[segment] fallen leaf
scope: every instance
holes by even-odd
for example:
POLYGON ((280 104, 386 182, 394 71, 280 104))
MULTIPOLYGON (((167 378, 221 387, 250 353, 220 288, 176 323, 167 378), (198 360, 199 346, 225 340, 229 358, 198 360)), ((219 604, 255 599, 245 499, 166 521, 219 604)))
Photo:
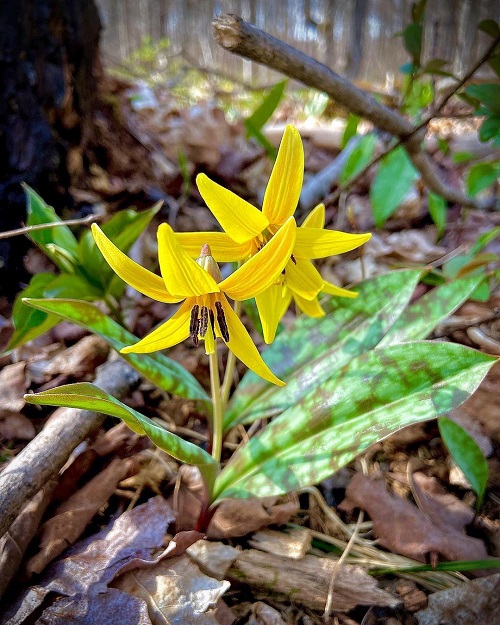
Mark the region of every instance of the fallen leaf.
POLYGON ((387 490, 385 480, 379 479, 370 479, 358 472, 352 479, 346 491, 346 497, 339 507, 343 511, 351 511, 356 508, 364 509, 370 516, 374 525, 374 531, 381 545, 392 551, 425 563, 431 553, 440 555, 447 560, 480 560, 488 557, 483 541, 468 536, 450 527, 442 527, 435 525, 429 517, 407 500, 394 495, 387 490))
POLYGON ((281 617, 280 613, 272 607, 261 601, 260 601, 253 604, 251 608, 251 615, 248 621, 248 625, 286 625, 285 621, 281 617))
POLYGON ((56 509, 53 516, 42 526, 40 534, 40 551, 28 560, 25 569, 28 576, 39 573, 56 557, 69 546, 73 544, 83 532, 97 511, 105 504, 116 489, 118 483, 130 473, 137 470, 137 464, 133 458, 122 459, 116 458, 102 471, 56 509))
POLYGON ((416 614, 419 625, 476 625, 480 623, 493 625, 498 622, 498 616, 500 612, 500 572, 488 577, 463 583, 457 586, 431 594, 428 599, 429 606, 416 614))
POLYGON ((54 601, 61 596, 73 598, 78 601, 83 597, 92 597, 106 591, 108 584, 126 567, 144 567, 154 565, 161 559, 163 552, 158 553, 162 548, 167 527, 175 518, 172 510, 163 497, 154 497, 143 504, 121 515, 98 533, 89 537, 70 548, 65 557, 54 563, 46 570, 37 585, 21 593, 6 610, 4 625, 22 625, 35 611, 40 612, 48 595, 52 593, 54 601))
POLYGON ((0 436, 8 440, 31 440, 36 436, 36 431, 35 427, 30 419, 20 413, 8 410, 0 410, 0 436))
POLYGON ((132 571, 122 576, 113 583, 114 587, 141 599, 148 605, 149 613, 153 625, 163 625, 167 623, 171 625, 218 625, 215 616, 215 609, 217 602, 230 585, 228 581, 219 581, 202 573, 198 567, 187 555, 167 559, 150 568, 132 571))
POLYGON ((26 379, 26 363, 22 361, 4 367, 0 372, 0 404, 2 409, 14 412, 18 412, 25 406, 24 394, 27 392, 28 386, 26 379))

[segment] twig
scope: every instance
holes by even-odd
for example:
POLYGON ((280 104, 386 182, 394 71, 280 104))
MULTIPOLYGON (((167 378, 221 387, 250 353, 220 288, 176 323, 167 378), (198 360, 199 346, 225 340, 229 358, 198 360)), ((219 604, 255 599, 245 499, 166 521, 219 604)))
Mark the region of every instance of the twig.
MULTIPOLYGON (((6 467, 0 475, 0 537, 6 532, 21 510, 48 480, 56 476, 72 452, 89 434, 100 426, 104 418, 100 413, 77 409, 58 409, 44 428, 6 467)), ((95 381, 100 388, 117 397, 122 397, 136 385, 139 380, 139 374, 126 363, 121 359, 107 362, 99 368, 95 381)))
POLYGON ((449 201, 456 202, 468 207, 479 208, 489 207, 493 200, 482 201, 468 196, 441 181, 429 156, 423 152, 420 145, 425 133, 423 128, 417 129, 400 114, 386 107, 329 68, 287 44, 244 21, 235 15, 227 14, 218 16, 213 22, 214 36, 220 46, 234 53, 272 68, 300 81, 310 87, 323 91, 355 113, 371 121, 374 125, 396 137, 407 151, 415 166, 420 172, 423 180, 428 187, 449 201))
POLYGON ((30 232, 54 227, 80 225, 85 225, 97 222, 101 219, 101 216, 95 215, 88 215, 87 217, 51 222, 32 225, 8 231, 0 232, 0 239, 4 239, 30 233, 30 232))

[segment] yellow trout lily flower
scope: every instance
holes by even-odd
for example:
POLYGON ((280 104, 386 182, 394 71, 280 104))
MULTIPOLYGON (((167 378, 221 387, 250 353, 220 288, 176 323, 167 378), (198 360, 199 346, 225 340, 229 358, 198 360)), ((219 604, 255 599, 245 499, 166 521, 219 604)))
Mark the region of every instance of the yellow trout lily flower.
MULTIPOLYGON (((285 221, 293 215, 298 203, 303 180, 304 164, 304 153, 300 133, 290 124, 285 130, 274 166, 264 195, 262 211, 213 181, 203 174, 199 174, 196 180, 199 191, 207 205, 219 222, 225 232, 213 233, 180 233, 176 235, 181 245, 194 258, 203 242, 209 242, 216 261, 246 261, 268 245, 285 221)), ((358 247, 370 239, 371 234, 351 234, 324 229, 324 208, 316 207, 297 231, 295 245, 283 273, 274 284, 256 296, 256 300, 263 328, 265 341, 269 343, 273 341, 278 323, 287 309, 292 297, 302 311, 311 316, 320 316, 324 314, 316 298, 320 292, 355 298, 355 293, 342 289, 323 280, 322 276, 310 261, 316 259, 349 251, 358 247)))
POLYGON ((215 338, 220 337, 228 347, 246 366, 265 379, 280 386, 284 385, 265 364, 247 331, 229 303, 227 297, 239 301, 254 297, 271 286, 283 270, 290 257, 295 242, 296 226, 294 219, 290 217, 269 244, 223 281, 207 244, 202 246, 202 252, 198 261, 192 259, 181 247, 171 227, 167 224, 161 224, 158 229, 158 248, 161 277, 140 266, 123 253, 111 242, 97 225, 91 226, 94 238, 101 252, 114 271, 126 282, 141 293, 159 301, 173 303, 184 301, 172 317, 134 345, 122 349, 122 353, 147 353, 171 347, 191 336, 196 345, 200 339, 204 341, 207 355, 215 352, 215 338))

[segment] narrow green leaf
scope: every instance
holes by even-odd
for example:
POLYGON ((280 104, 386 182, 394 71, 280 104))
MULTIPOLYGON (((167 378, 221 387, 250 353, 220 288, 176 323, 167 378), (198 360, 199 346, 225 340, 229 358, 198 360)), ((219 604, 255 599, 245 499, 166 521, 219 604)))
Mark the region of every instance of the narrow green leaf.
POLYGON ((352 137, 356 135, 358 126, 361 119, 361 117, 352 113, 349 113, 347 119, 346 126, 342 137, 341 144, 341 148, 344 149, 348 142, 352 137))
POLYGON ((443 236, 446 227, 447 209, 446 201, 442 197, 431 191, 428 196, 428 209, 431 217, 436 226, 438 241, 443 236))
POLYGON ((475 440, 459 425, 447 417, 443 417, 438 420, 439 428, 442 440, 450 453, 455 462, 462 471, 478 498, 477 508, 479 507, 483 498, 488 478, 488 464, 481 450, 475 440))
POLYGON ((189 464, 202 467, 211 467, 214 475, 219 465, 208 453, 201 448, 168 431, 146 416, 141 414, 104 391, 90 383, 77 383, 62 386, 35 394, 25 394, 25 401, 32 404, 70 407, 95 411, 122 419, 133 431, 139 434, 148 436, 155 445, 179 461, 189 464))
POLYGON ((411 56, 414 64, 416 65, 420 65, 421 50, 422 42, 422 27, 420 23, 411 23, 403 30, 403 40, 406 49, 411 56))
POLYGON ((478 29, 494 38, 499 37, 500 35, 500 28, 498 24, 495 20, 491 19, 487 19, 481 21, 478 25, 478 29))
POLYGON ((428 292, 407 308, 380 342, 379 347, 390 345, 397 343, 425 339, 439 323, 451 314, 468 299, 485 279, 483 275, 462 278, 442 285, 428 292))
MULTIPOLYGON (((48 257, 59 267, 58 259, 54 257, 46 245, 53 244, 68 252, 71 258, 76 258, 77 254, 77 241, 73 234, 68 226, 64 225, 30 232, 29 236, 48 257)), ((25 191, 27 196, 27 226, 56 222, 60 222, 61 218, 57 215, 53 208, 47 205, 43 200, 32 188, 27 185, 23 185, 25 191)))
MULTIPOLYGON (((82 236, 78 245, 78 260, 90 282, 106 293, 110 293, 116 297, 120 296, 125 284, 113 271, 102 255, 94 241, 91 230, 87 230, 82 236)), ((102 230, 115 245, 126 254, 140 235, 147 227, 162 205, 160 201, 150 209, 140 212, 130 209, 120 211, 102 226, 102 230)))
POLYGON ((470 168, 466 181, 468 195, 474 196, 494 184, 499 174, 499 166, 493 163, 477 163, 470 168))
POLYGON ((281 494, 321 481, 351 461, 361 452, 401 428, 446 414, 462 403, 472 394, 497 359, 466 347, 452 343, 416 342, 401 344, 375 349, 356 358, 340 370, 335 370, 330 378, 274 420, 233 455, 216 480, 215 501, 228 497, 268 496, 281 494))
POLYGON ((490 558, 485 560, 463 561, 439 562, 431 565, 401 566, 392 566, 382 567, 374 569, 370 569, 370 574, 375 576, 380 575, 393 574, 397 573, 447 571, 460 571, 462 572, 500 568, 500 558, 490 558))
POLYGON ((371 160, 373 156, 376 144, 376 138, 374 134, 370 133, 361 138, 359 142, 349 156, 341 173, 340 178, 341 184, 344 184, 357 175, 371 160))
POLYGON ((245 121, 246 130, 251 133, 251 130, 262 130, 265 124, 270 118, 279 104, 284 94, 288 80, 283 80, 272 87, 268 92, 261 103, 253 113, 245 121))
MULTIPOLYGON (((67 299, 27 299, 25 303, 37 309, 57 315, 61 318, 74 323, 100 336, 105 340, 117 351, 126 346, 136 343, 139 339, 110 318, 92 304, 82 301, 67 299)), ((196 379, 181 365, 160 353, 152 354, 121 354, 121 357, 148 379, 164 390, 180 397, 204 401, 208 409, 210 405, 208 396, 196 379)))
POLYGON ((466 94, 478 100, 494 113, 500 114, 500 84, 495 84, 470 85, 465 90, 466 94))
POLYGON ((385 157, 382 161, 374 181, 370 190, 370 197, 376 226, 381 227, 397 208, 410 188, 414 181, 418 178, 418 174, 403 147, 399 146, 385 157))
POLYGON ((307 317, 299 318, 291 330, 277 337, 274 343, 262 353, 263 358, 276 375, 288 382, 282 393, 277 387, 266 382, 251 372, 247 372, 235 391, 225 417, 225 430, 240 422, 247 423, 264 414, 274 414, 283 410, 295 398, 300 396, 312 384, 318 384, 328 370, 339 367, 358 354, 376 345, 396 320, 407 305, 421 275, 420 269, 393 272, 365 281, 356 287, 357 299, 332 298, 325 304, 326 316, 320 320, 307 317))

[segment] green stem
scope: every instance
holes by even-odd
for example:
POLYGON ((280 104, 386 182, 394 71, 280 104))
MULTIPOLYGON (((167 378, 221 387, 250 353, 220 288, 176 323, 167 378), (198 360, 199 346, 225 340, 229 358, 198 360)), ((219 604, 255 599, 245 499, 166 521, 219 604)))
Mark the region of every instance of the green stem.
MULTIPOLYGON (((236 357, 234 353, 229 350, 226 368, 223 383, 221 389, 221 398, 224 413, 227 406, 228 401, 233 379, 234 371, 236 363, 236 357)), ((234 310, 237 316, 241 318, 242 302, 239 301, 235 301, 234 306, 234 310)))
POLYGON ((211 389, 213 408, 212 439, 212 457, 220 463, 222 446, 223 424, 223 417, 224 409, 222 401, 221 394, 218 359, 217 353, 215 350, 209 357, 211 389))

